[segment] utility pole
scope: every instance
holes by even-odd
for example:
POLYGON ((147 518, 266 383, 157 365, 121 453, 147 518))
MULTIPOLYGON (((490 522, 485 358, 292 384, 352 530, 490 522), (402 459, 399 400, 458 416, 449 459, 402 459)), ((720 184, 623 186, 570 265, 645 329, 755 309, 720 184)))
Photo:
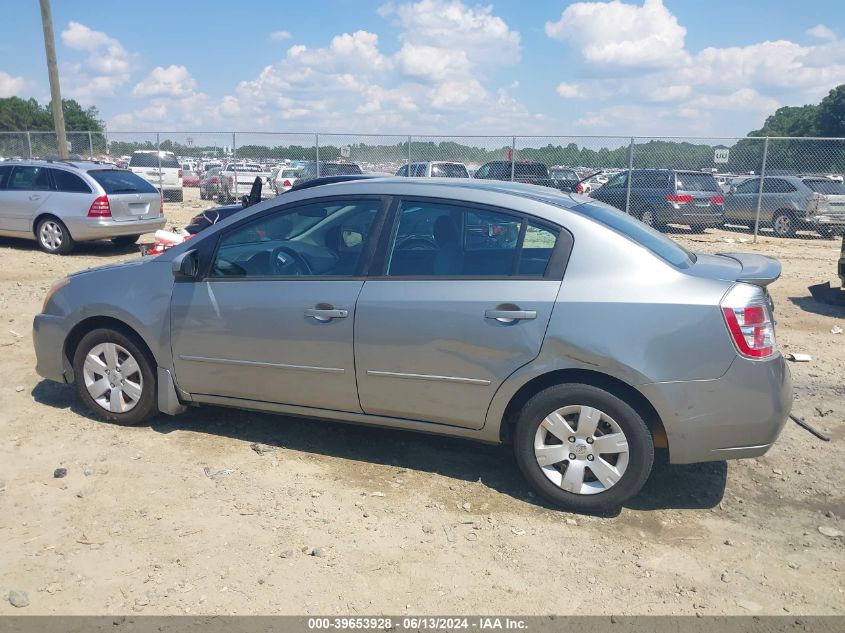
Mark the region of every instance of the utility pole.
POLYGON ((55 129, 57 137, 58 153, 60 159, 65 160, 69 157, 66 141, 66 135, 57 65, 57 61, 51 11, 50 0, 40 0, 40 5, 49 79, 51 91, 51 103, 55 129))

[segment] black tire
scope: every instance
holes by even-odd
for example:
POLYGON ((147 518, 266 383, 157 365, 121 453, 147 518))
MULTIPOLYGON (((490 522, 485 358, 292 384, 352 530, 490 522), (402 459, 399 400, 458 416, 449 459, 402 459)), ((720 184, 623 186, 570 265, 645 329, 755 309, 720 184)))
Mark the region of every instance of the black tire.
MULTIPOLYGON (((616 509, 640 491, 650 474, 654 459, 654 445, 650 430, 635 409, 615 395, 591 385, 572 383, 550 387, 533 396, 522 409, 514 433, 514 452, 520 470, 536 492, 547 501, 564 509, 577 512, 592 513, 616 509), (580 494, 564 490, 549 479, 540 466, 534 451, 534 443, 538 428, 545 418, 562 407, 575 405, 592 407, 605 413, 618 425, 628 442, 628 463, 620 479, 614 484, 602 491, 592 494, 580 494)), ((587 462, 583 464, 588 470, 593 462, 587 462)))
POLYGON ((779 211, 774 214, 772 221, 773 232, 779 237, 794 237, 797 229, 796 225, 796 221, 792 213, 785 211, 779 211))
POLYGON ((137 234, 135 235, 130 235, 120 236, 116 237, 111 240, 114 245, 120 247, 128 247, 133 245, 137 243, 141 235, 137 234))
POLYGON ((650 208, 645 208, 639 213, 638 219, 645 224, 654 228, 655 228, 660 224, 657 220, 656 213, 654 209, 650 208))
POLYGON ((834 239, 838 237, 837 233, 832 229, 828 227, 822 227, 817 230, 821 236, 826 239, 834 239))
POLYGON ((205 200, 206 198, 205 194, 202 188, 201 189, 200 187, 199 196, 201 200, 205 200))
POLYGON ((40 249, 46 253, 63 255, 72 251, 75 246, 75 242, 65 224, 60 220, 53 216, 47 216, 39 219, 35 232, 35 238, 40 249))
POLYGON ((157 413, 157 386, 155 364, 145 347, 136 336, 107 328, 93 330, 85 335, 79 343, 74 354, 73 365, 76 389, 81 399, 92 414, 102 420, 124 426, 133 426, 141 424, 150 419, 157 413), (106 343, 114 343, 123 348, 136 360, 142 379, 140 396, 132 407, 124 413, 110 411, 95 401, 85 384, 84 365, 89 352, 97 346, 106 343))

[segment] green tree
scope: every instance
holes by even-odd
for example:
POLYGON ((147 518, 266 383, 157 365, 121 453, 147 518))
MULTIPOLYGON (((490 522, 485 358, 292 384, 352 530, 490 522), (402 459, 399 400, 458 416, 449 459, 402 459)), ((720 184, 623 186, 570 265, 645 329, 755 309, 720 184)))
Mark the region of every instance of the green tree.
POLYGON ((845 137, 845 83, 831 90, 827 96, 821 101, 818 107, 817 120, 818 131, 820 136, 837 137, 845 137))
POLYGON ((812 104, 801 106, 785 106, 776 110, 774 114, 769 116, 760 130, 750 132, 748 136, 787 136, 794 137, 819 136, 818 126, 819 106, 812 104))
MULTIPOLYGON (((25 100, 18 97, 0 98, 0 131, 53 131, 54 127, 51 108, 49 103, 42 106, 34 99, 25 100)), ((66 129, 70 131, 103 131, 104 126, 96 107, 83 108, 78 102, 72 99, 63 99, 63 107, 66 129)))

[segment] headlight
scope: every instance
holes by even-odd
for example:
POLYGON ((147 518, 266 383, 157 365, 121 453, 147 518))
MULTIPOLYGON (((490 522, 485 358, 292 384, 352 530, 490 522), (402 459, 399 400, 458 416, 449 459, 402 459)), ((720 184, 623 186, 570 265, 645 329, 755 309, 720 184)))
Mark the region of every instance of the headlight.
POLYGON ((70 283, 70 278, 66 277, 53 284, 46 294, 42 307, 42 313, 45 312, 48 304, 56 292, 70 283))

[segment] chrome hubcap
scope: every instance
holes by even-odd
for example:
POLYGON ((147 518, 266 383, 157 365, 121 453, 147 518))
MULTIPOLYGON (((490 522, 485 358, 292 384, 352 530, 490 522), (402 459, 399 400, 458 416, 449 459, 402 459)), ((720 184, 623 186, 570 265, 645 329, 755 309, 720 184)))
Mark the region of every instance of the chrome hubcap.
POLYGON ((645 211, 642 215, 642 219, 641 221, 645 224, 651 226, 653 225, 653 213, 650 211, 645 211))
POLYGON ((627 438, 618 423, 599 409, 581 405, 562 407, 548 415, 540 424, 535 435, 534 450, 538 464, 546 477, 559 488, 575 494, 598 494, 614 486, 624 475, 629 463, 629 455, 627 438))
POLYGON ((791 224, 791 219, 787 216, 779 216, 775 221, 774 226, 776 233, 781 234, 786 234, 790 232, 791 224))
POLYGON ((115 343, 102 343, 91 349, 85 359, 83 371, 83 378, 88 393, 97 404, 111 413, 126 413, 136 406, 141 396, 143 388, 143 378, 137 361, 125 348, 115 343))
POLYGON ((61 247, 63 240, 63 232, 60 226, 56 222, 48 221, 42 224, 39 235, 42 244, 50 250, 56 250, 61 247))

